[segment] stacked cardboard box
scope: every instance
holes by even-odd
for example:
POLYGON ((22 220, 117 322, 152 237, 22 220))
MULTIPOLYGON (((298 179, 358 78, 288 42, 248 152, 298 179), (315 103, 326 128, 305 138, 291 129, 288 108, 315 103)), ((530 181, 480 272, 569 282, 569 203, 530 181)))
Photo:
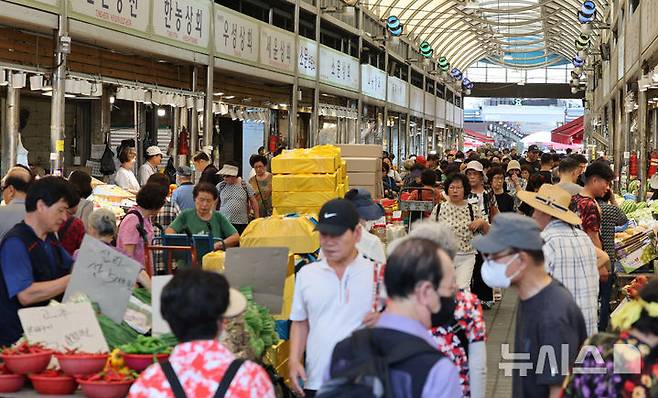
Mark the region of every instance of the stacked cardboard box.
POLYGON ((342 144, 337 146, 341 149, 342 160, 346 163, 346 171, 349 182, 351 188, 362 188, 368 190, 374 198, 380 198, 383 196, 382 175, 381 169, 382 165, 382 145, 352 144, 342 144))
POLYGON ((273 206, 278 214, 299 213, 318 213, 322 205, 332 199, 342 197, 349 188, 349 183, 346 177, 345 165, 341 159, 340 149, 329 144, 308 149, 298 149, 287 151, 272 159, 272 170, 273 176, 272 187, 273 191, 272 196, 273 206))

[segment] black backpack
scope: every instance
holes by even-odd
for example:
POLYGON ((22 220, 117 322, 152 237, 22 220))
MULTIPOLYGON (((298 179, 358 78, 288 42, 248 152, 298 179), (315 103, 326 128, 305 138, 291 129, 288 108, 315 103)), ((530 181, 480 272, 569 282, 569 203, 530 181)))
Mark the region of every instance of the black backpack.
POLYGON ((113 174, 116 170, 114 159, 114 154, 111 149, 107 142, 102 156, 100 160, 100 170, 101 174, 105 175, 109 175, 113 174))
MULTIPOLYGON (((352 334, 353 359, 346 368, 331 374, 332 378, 328 382, 324 383, 318 392, 315 398, 394 398, 390 377, 390 369, 394 369, 396 364, 423 354, 435 354, 438 362, 443 356, 441 353, 422 339, 411 335, 384 353, 373 343, 373 329, 361 329, 352 334)), ((337 360, 335 350, 332 363, 337 360)))

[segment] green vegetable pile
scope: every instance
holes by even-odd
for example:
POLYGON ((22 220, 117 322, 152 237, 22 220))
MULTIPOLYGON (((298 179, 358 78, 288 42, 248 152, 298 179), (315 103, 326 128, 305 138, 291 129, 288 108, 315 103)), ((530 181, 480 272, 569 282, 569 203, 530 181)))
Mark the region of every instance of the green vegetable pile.
POLYGON ((106 316, 98 312, 96 315, 100 325, 101 329, 111 351, 112 350, 124 344, 127 344, 135 340, 139 336, 139 333, 133 329, 124 321, 120 324, 118 324, 106 316))
POLYGON ((133 342, 126 344, 120 346, 121 351, 128 354, 155 354, 170 353, 172 349, 171 345, 159 338, 155 337, 150 337, 139 335, 133 342))
POLYGON ((244 315, 245 323, 245 327, 250 337, 249 345, 257 357, 262 356, 266 348, 275 344, 280 339, 275 330, 275 322, 269 311, 266 307, 256 304, 253 299, 253 292, 251 288, 246 287, 239 290, 247 297, 248 304, 244 315))
POLYGON ((134 288, 133 291, 132 295, 138 299, 145 304, 151 305, 151 293, 148 289, 144 288, 134 288))

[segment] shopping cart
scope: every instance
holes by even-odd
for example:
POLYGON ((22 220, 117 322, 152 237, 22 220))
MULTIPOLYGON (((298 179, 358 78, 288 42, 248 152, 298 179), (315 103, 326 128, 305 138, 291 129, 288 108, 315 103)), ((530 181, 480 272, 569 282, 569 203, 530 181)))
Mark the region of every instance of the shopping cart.
POLYGON ((407 217, 404 221, 409 232, 414 221, 423 220, 425 212, 431 212, 435 206, 435 201, 436 199, 434 190, 429 188, 417 188, 403 188, 400 193, 399 207, 401 211, 406 212, 407 217), (409 193, 410 196, 413 192, 417 192, 417 197, 421 199, 429 195, 423 195, 424 191, 426 191, 430 193, 431 200, 403 200, 404 193, 409 193))

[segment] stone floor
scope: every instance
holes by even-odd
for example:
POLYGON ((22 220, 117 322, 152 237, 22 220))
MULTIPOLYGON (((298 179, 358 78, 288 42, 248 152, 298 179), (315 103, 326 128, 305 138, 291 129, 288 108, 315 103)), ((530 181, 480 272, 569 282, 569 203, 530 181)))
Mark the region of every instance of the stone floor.
POLYGON ((498 365, 501 361, 501 344, 507 343, 513 347, 515 324, 515 319, 517 304, 517 297, 516 292, 512 289, 506 289, 503 294, 503 299, 499 302, 490 310, 484 312, 485 320, 488 334, 487 349, 487 375, 486 398, 506 398, 512 396, 512 377, 506 377, 498 365))

